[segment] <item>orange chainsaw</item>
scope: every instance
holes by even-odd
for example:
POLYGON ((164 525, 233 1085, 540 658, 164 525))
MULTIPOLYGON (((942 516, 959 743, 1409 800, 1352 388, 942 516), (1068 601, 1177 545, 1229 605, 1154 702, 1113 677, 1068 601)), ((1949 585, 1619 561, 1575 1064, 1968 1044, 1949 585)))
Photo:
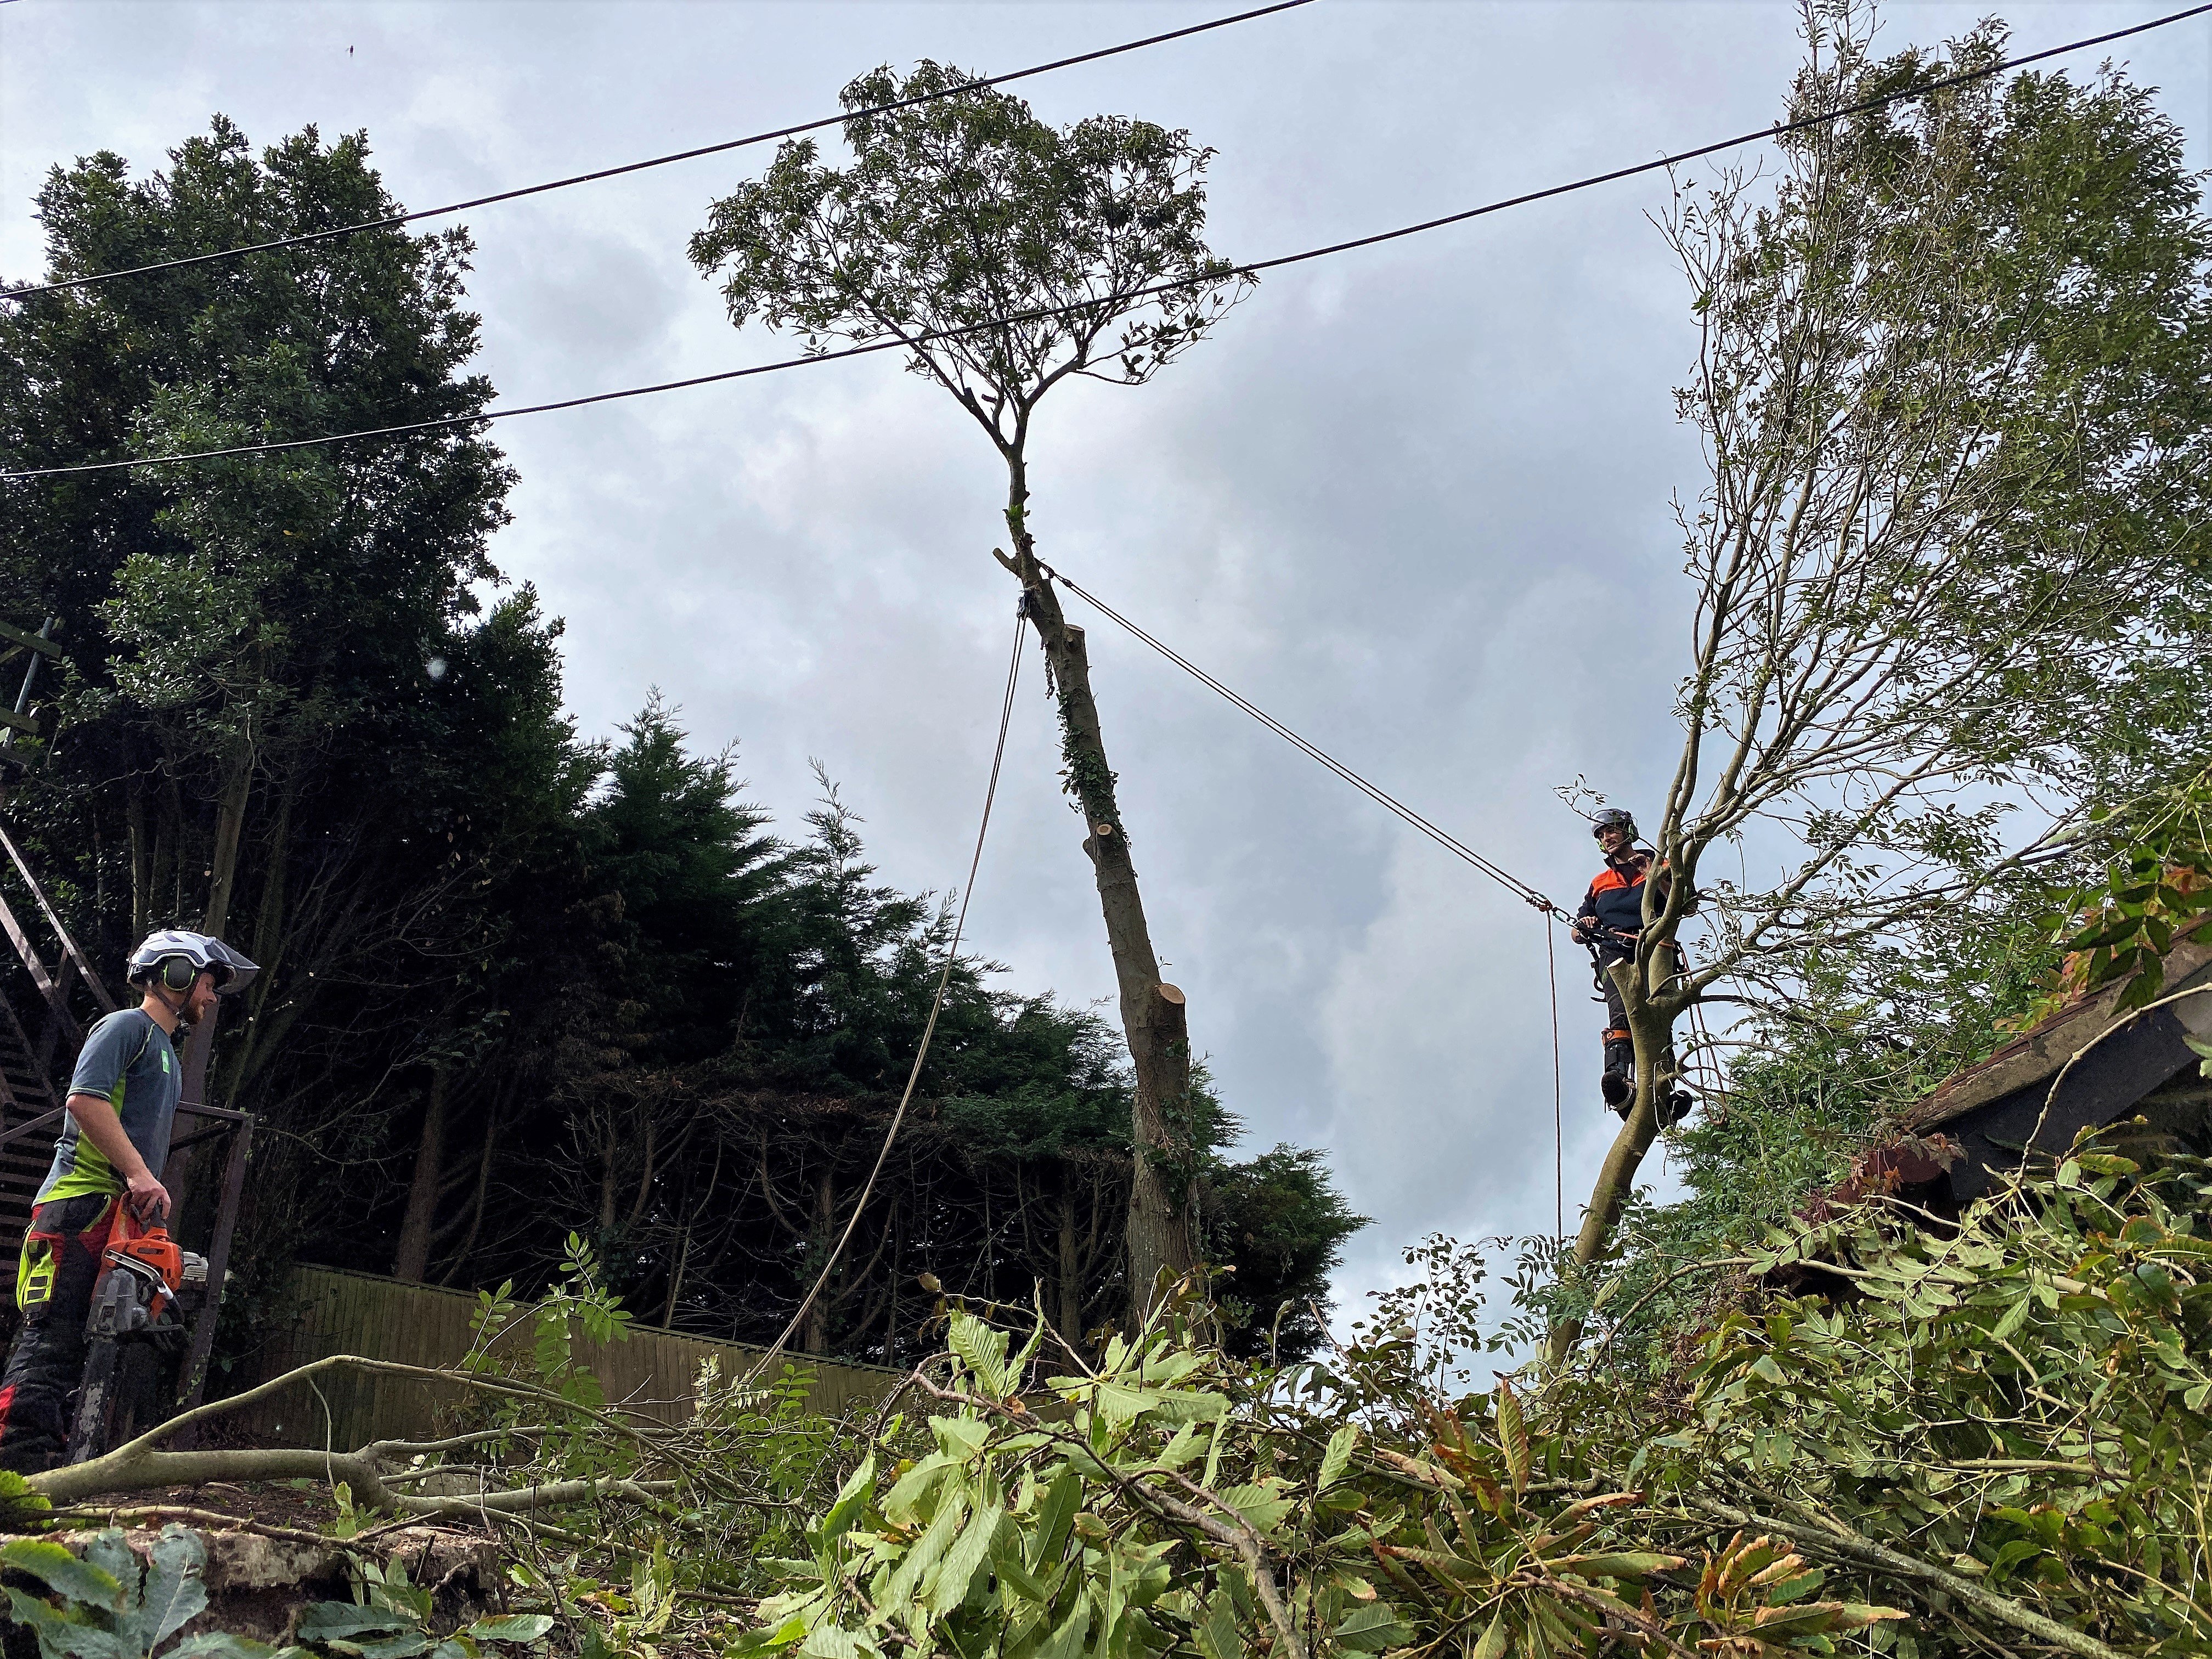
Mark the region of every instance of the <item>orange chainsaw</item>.
POLYGON ((185 1255, 160 1222, 141 1231, 127 1205, 119 1205, 95 1286, 85 1330, 88 1339, 114 1338, 160 1328, 184 1285, 185 1255))
POLYGON ((151 1422, 139 1420, 149 1413, 160 1415, 158 1376, 163 1353, 173 1352, 185 1327, 179 1297, 204 1289, 206 1265, 203 1257, 182 1250, 160 1223, 142 1228, 125 1204, 113 1222, 85 1326, 88 1350, 70 1443, 70 1462, 81 1462, 98 1455, 151 1422))

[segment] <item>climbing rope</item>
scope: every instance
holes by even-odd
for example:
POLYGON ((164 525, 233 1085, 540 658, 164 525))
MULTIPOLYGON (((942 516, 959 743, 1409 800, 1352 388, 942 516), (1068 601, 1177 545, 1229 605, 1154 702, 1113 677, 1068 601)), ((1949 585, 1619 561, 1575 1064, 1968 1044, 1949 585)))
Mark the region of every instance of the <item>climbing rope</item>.
POLYGON ((842 1232, 806 1294, 775 1340, 747 1376, 745 1387, 754 1384, 783 1352, 822 1292, 851 1239, 896 1139, 918 1084, 957 962, 1000 775, 1019 676, 1022 647, 1027 624, 1026 611, 1018 610, 1012 651, 1002 698, 1000 719, 967 883, 962 890, 955 923, 912 1068, 877 1157, 842 1232))
POLYGON ((1313 744, 1068 577, 1038 561, 1039 568, 1130 634, 1262 725, 1436 842, 1547 915, 1571 921, 1568 913, 1533 886, 1478 853, 1375 784, 1313 744))
POLYGON ((1555 1239, 1564 1244, 1564 1170, 1562 1071, 1555 945, 1555 919, 1548 911, 1543 918, 1546 933, 1548 986, 1550 995, 1552 1052, 1554 1088, 1555 1174, 1555 1239))

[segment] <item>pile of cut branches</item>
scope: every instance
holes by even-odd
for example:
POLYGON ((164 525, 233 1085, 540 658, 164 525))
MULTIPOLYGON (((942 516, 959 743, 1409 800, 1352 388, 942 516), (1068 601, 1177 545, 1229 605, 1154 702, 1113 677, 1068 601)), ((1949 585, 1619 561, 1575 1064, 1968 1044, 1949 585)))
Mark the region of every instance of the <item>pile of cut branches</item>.
POLYGON ((916 1374, 927 1439, 909 1459, 870 1452, 806 1533, 808 1549, 738 1649, 843 1659, 905 1650, 1024 1659, 1192 1652, 1206 1659, 1443 1650, 1481 1658, 1605 1650, 1743 1655, 1852 1649, 1905 1656, 2063 1651, 2086 1657, 2201 1650, 2212 1640, 2203 1504, 2212 1468, 2212 1239, 2206 1237, 2212 1166, 2185 1160, 2149 1178, 2124 1160, 2082 1147, 2054 1172, 1978 1206, 1957 1229, 1926 1229, 1881 1203, 1771 1237, 1759 1268, 1817 1261, 1850 1291, 1736 1310, 1700 1335, 1685 1367, 1657 1382, 1609 1370, 1601 1345, 1552 1375, 1449 1400, 1411 1330, 1384 1328, 1327 1362, 1279 1370, 1237 1365, 1208 1340, 1203 1305, 1176 1307, 1137 1341, 1112 1341, 1095 1367, 1066 1352, 1040 1384, 1042 1323, 1012 1352, 1012 1333, 955 1309, 949 1353, 916 1374))

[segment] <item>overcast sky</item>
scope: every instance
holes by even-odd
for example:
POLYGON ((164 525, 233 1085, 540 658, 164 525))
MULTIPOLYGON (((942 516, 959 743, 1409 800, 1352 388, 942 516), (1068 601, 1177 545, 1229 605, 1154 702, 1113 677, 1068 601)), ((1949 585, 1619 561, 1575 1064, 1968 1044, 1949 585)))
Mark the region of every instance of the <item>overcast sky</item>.
MULTIPOLYGON (((1692 350, 1685 288, 1647 219, 1666 191, 1655 175, 1273 276, 1198 349, 1146 390, 1067 385, 1048 399, 1030 453, 1039 550, 1259 703, 1542 889, 1572 903, 1595 862, 1583 825, 1553 793, 1579 774, 1619 804, 1652 804, 1678 744, 1665 704, 1686 653, 1686 599, 1667 504, 1700 477, 1669 399, 1692 350)), ((495 556, 567 621, 568 697, 584 731, 607 734, 658 685, 705 749, 736 740, 752 796, 796 830, 818 757, 859 811, 887 879, 941 890, 963 877, 988 763, 1015 588, 992 561, 1004 475, 981 434, 944 395, 880 357, 499 426, 521 478, 495 556)), ((1552 1065, 1543 926, 1531 912, 1099 620, 1091 631, 1095 682, 1157 945, 1189 998, 1191 1033, 1255 1149, 1282 1140, 1326 1148, 1350 1200, 1371 1218, 1338 1285, 1346 1315, 1421 1235, 1547 1231, 1553 1214, 1552 1065)), ((260 143, 304 126, 367 131, 389 189, 416 208, 828 114, 853 75, 926 57, 997 72, 1228 13, 1237 2, 1157 3, 0 3, 0 273, 21 280, 44 269, 29 198, 49 165, 108 148, 144 171, 219 110, 260 143)), ((1784 3, 1321 3, 1022 85, 1038 114, 1058 123, 1114 112, 1182 126, 1212 147, 1211 241, 1229 258, 1266 258, 1638 161, 1769 122, 1800 51, 1784 3)), ((788 356, 764 330, 737 333, 683 252, 708 202, 766 164, 763 147, 472 214, 486 371, 507 404, 532 403, 788 356)), ((1014 988, 1103 999, 1113 981, 1079 823, 1056 787, 1057 738, 1033 655, 969 928, 1014 988)), ((1561 940, 1567 1206, 1586 1193, 1616 1122, 1597 1103, 1598 1025, 1584 957, 1561 940)), ((2124 45, 2206 166, 2209 21, 2201 18, 2124 45)), ((2015 49, 2033 51, 2179 7, 2178 3, 2014 4, 2015 49)), ((1987 8, 1913 3, 1890 9, 1885 45, 1940 41, 1987 8)))

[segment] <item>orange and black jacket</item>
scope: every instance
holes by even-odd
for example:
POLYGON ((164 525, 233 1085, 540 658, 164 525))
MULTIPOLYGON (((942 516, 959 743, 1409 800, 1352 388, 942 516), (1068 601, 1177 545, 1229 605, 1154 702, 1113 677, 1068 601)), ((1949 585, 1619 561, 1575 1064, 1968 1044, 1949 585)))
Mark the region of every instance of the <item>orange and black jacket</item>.
MULTIPOLYGON (((1577 915, 1583 930, 1594 935, 1601 958, 1621 959, 1633 955, 1633 940, 1643 927, 1643 900, 1652 854, 1637 850, 1607 860, 1606 868, 1592 881, 1577 915)), ((1660 877, 1662 895, 1667 877, 1663 870, 1660 877)))

